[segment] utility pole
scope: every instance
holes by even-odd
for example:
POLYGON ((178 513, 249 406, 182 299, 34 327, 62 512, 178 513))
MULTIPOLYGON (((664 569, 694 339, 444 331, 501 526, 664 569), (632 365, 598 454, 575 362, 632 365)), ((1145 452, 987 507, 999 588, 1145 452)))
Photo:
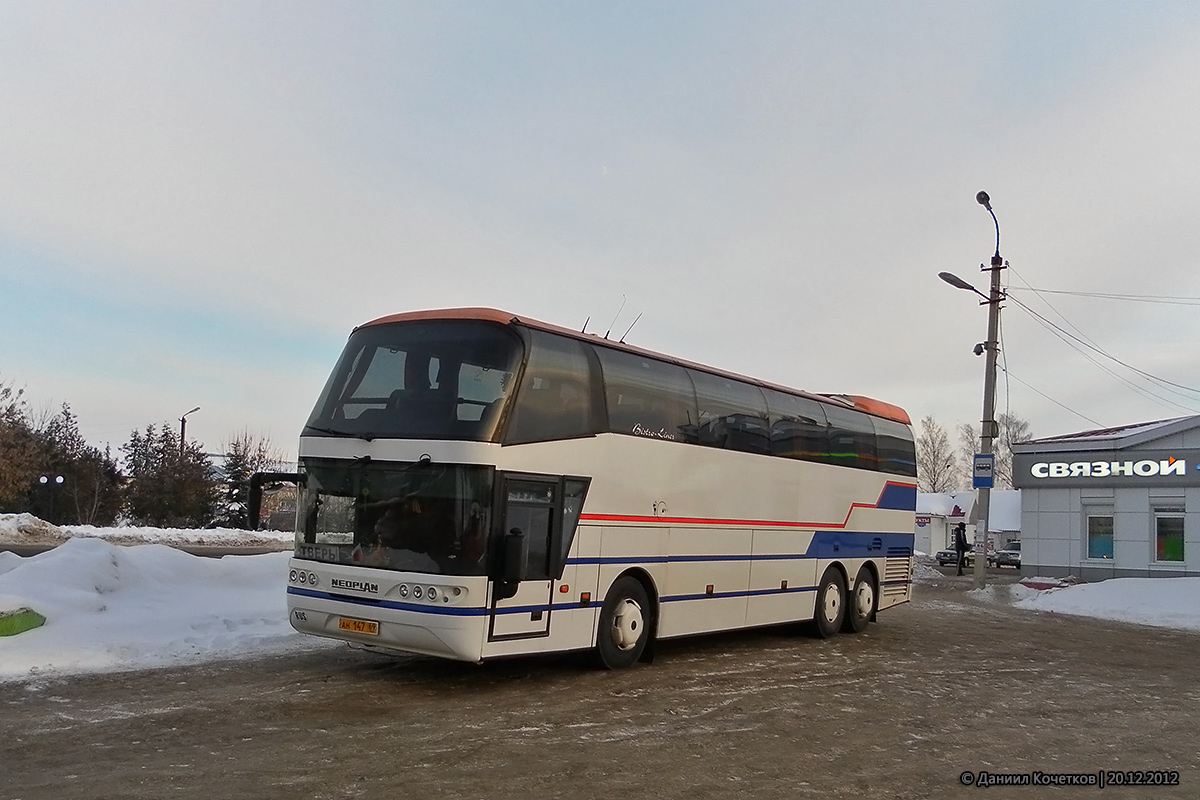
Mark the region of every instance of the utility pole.
POLYGON ((995 393, 997 358, 999 350, 998 332, 1001 303, 1004 298, 1001 282, 1001 270, 1006 267, 1000 253, 1000 235, 998 222, 990 204, 990 197, 982 191, 977 194, 977 202, 985 207, 994 220, 996 231, 996 248, 989 267, 981 264, 981 271, 991 271, 990 290, 987 301, 989 307, 987 339, 984 344, 987 354, 984 381, 983 407, 981 424, 980 453, 988 461, 992 461, 993 468, 985 480, 978 482, 978 497, 977 501, 979 525, 976 530, 974 577, 975 588, 983 588, 986 584, 987 554, 987 543, 990 509, 990 495, 994 477, 993 440, 999 436, 998 425, 995 418, 995 393))
POLYGON ((994 462, 993 443, 999 434, 995 413, 995 391, 997 358, 999 350, 999 319, 1001 303, 1006 297, 1001 285, 1001 270, 1007 267, 1000 253, 1000 235, 998 222, 990 204, 990 198, 986 192, 980 191, 975 198, 992 216, 996 230, 996 247, 989 266, 980 264, 981 272, 990 272, 990 292, 986 295, 967 282, 949 272, 939 272, 940 279, 957 288, 973 292, 984 299, 982 303, 989 306, 987 340, 975 346, 976 355, 987 353, 984 381, 984 393, 981 426, 980 451, 973 460, 973 487, 977 489, 974 570, 974 588, 982 588, 986 585, 987 555, 987 542, 990 508, 990 494, 994 479, 994 462))

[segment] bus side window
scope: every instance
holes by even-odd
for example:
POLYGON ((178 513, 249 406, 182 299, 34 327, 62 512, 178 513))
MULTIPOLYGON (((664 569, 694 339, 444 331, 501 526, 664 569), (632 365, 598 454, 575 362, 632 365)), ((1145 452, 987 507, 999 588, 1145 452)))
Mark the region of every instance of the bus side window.
POLYGON ((770 446, 772 455, 824 463, 829 462, 829 428, 823 404, 814 400, 769 389, 765 391, 770 413, 770 446))
POLYGON ((531 348, 528 362, 516 398, 505 439, 507 444, 566 439, 594 435, 599 429, 593 408, 592 369, 584 344, 575 340, 530 329, 531 348))
POLYGON ((879 463, 879 467, 882 472, 912 477, 916 477, 916 464, 915 445, 911 429, 906 425, 895 421, 871 417, 876 431, 879 463))
POLYGON ((870 470, 879 470, 875 430, 870 416, 858 411, 829 404, 825 410, 830 423, 830 463, 870 470))
POLYGON ((695 387, 698 407, 698 423, 697 444, 752 453, 768 454, 770 450, 767 403, 762 391, 757 386, 695 370, 688 369, 695 387))
POLYGON ((597 345, 595 349, 602 369, 609 432, 675 441, 694 442, 697 422, 696 401, 692 382, 685 369, 675 365, 597 345))

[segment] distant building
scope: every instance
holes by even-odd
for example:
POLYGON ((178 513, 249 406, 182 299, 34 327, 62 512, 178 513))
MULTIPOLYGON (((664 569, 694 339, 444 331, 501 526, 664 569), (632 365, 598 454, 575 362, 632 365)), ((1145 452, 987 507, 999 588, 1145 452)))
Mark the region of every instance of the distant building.
MULTIPOLYGON (((976 511, 976 491, 954 493, 918 493, 916 512, 916 550, 930 555, 953 545, 953 528, 960 522, 967 524, 968 538, 972 542, 978 515, 976 511)), ((1020 537, 1021 509, 1020 490, 992 490, 990 498, 988 550, 995 550, 1020 537)))
POLYGON ((1132 576, 1200 576, 1200 415, 1046 438, 1014 445, 1013 483, 1021 489, 1023 573, 1050 576, 1076 575, 1087 580, 1132 576))

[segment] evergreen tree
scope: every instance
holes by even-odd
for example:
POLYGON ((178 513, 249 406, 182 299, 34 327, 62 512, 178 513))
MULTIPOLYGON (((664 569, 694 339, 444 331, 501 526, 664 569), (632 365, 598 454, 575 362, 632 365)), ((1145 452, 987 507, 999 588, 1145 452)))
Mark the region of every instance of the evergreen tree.
POLYGON ((181 443, 172 428, 163 423, 157 430, 151 425, 142 434, 135 429, 122 449, 125 455, 128 480, 126 491, 126 512, 135 523, 163 527, 203 527, 212 521, 216 504, 217 476, 208 458, 196 442, 181 443))
POLYGON ((48 420, 35 434, 39 453, 39 484, 28 504, 29 510, 39 517, 55 524, 82 524, 107 525, 115 521, 122 504, 122 477, 117 463, 109 451, 102 451, 86 443, 78 429, 78 419, 65 402, 59 412, 48 420), (40 483, 40 476, 48 478, 45 484, 40 483))
POLYGON ((248 503, 251 478, 255 472, 278 471, 283 459, 275 450, 268 439, 255 437, 243 430, 226 445, 224 455, 224 464, 221 471, 223 480, 223 503, 217 514, 217 524, 233 528, 249 528, 248 503))

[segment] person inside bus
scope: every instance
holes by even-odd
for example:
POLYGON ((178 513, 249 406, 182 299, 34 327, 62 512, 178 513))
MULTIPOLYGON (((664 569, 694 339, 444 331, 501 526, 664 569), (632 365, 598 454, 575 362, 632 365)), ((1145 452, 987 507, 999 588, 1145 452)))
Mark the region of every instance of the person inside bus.
POLYGON ((430 517, 426 512, 425 504, 419 498, 411 497, 402 502, 390 504, 376 522, 374 528, 377 540, 382 546, 392 549, 426 553, 430 549, 432 534, 432 526, 430 517))

